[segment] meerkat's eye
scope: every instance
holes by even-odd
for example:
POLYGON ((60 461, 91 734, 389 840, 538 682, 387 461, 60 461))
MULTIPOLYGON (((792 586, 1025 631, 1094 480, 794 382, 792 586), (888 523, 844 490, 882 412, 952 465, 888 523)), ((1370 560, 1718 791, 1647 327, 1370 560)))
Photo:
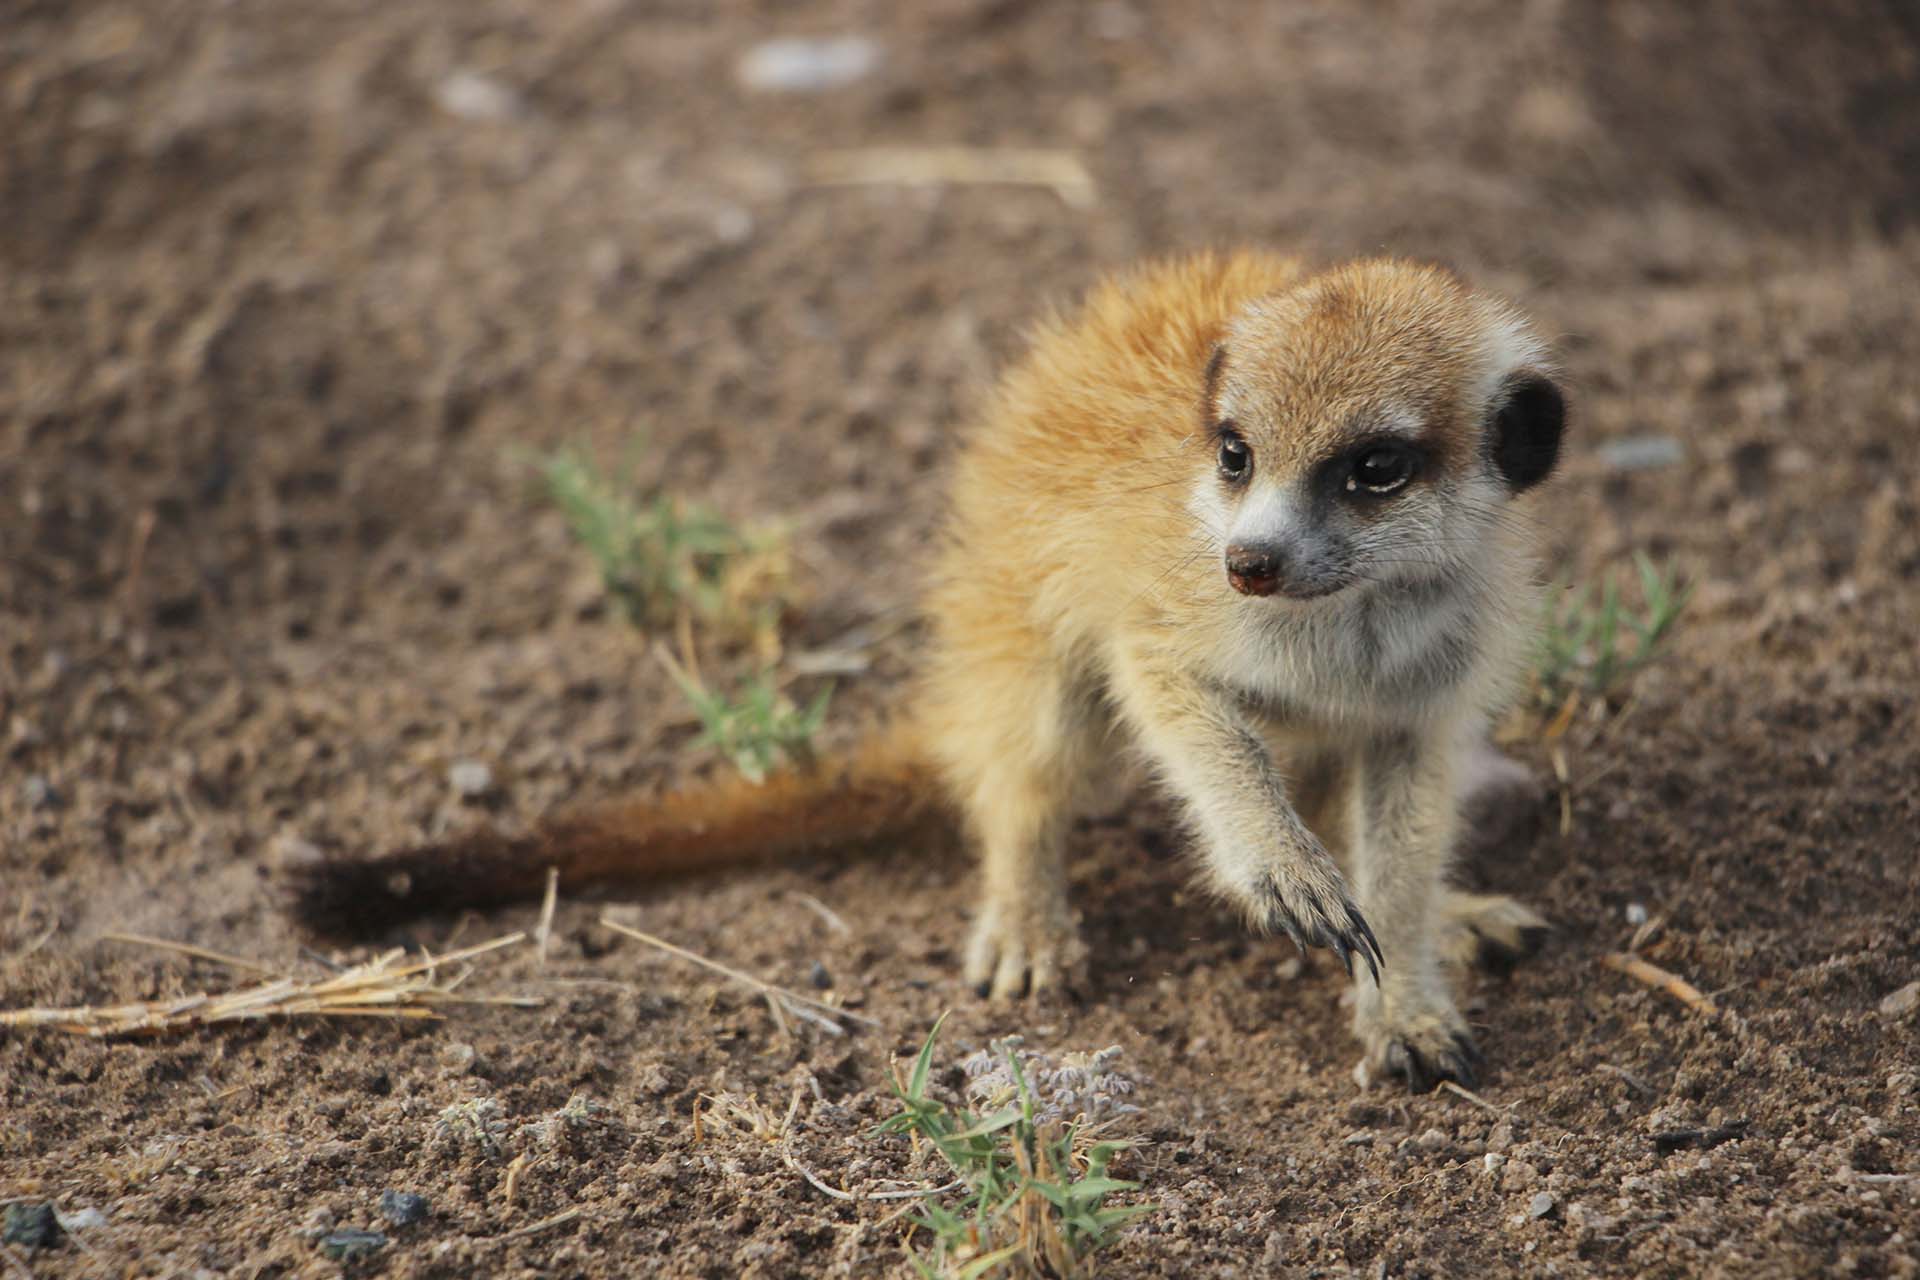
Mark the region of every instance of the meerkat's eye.
POLYGON ((1251 449, 1230 422, 1221 424, 1219 449, 1217 457, 1220 475, 1231 484, 1245 481, 1251 473, 1253 462, 1251 449))
POLYGON ((1358 457, 1343 486, 1348 493, 1364 493, 1375 496, 1388 496, 1401 490, 1410 482, 1417 468, 1418 458, 1412 450, 1394 447, 1382 447, 1369 450, 1358 457))

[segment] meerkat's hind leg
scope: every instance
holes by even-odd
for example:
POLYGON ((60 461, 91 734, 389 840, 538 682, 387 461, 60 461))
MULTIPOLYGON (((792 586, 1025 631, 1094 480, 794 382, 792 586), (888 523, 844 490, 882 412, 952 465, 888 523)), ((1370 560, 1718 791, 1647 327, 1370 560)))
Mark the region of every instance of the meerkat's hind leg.
POLYGON ((1520 901, 1506 895, 1473 893, 1456 889, 1448 889, 1441 910, 1441 958, 1444 963, 1460 971, 1474 966, 1503 973, 1538 950, 1552 929, 1546 919, 1520 901))
POLYGON ((1456 792, 1462 818, 1462 833, 1469 846, 1492 847, 1504 843, 1529 817, 1538 811, 1544 792, 1540 781, 1530 769, 1498 750, 1483 728, 1468 738, 1462 750, 1456 778, 1456 792))
POLYGON ((1012 1000, 1056 986, 1082 957, 1077 931, 1068 905, 1063 841, 1067 806, 1058 784, 1043 776, 1004 767, 988 771, 973 809, 974 830, 981 847, 986 886, 968 943, 964 964, 964 980, 983 997, 1012 1000))
POLYGON ((1097 725, 1088 700, 1074 697, 1053 672, 1034 680, 1033 672, 1014 667, 984 671, 967 684, 971 700, 953 701, 940 742, 949 781, 965 809, 972 836, 978 842, 984 884, 962 965, 965 981, 983 996, 1009 1000, 1062 984, 1085 958, 1068 900, 1064 844, 1068 822, 1097 748, 1097 725))

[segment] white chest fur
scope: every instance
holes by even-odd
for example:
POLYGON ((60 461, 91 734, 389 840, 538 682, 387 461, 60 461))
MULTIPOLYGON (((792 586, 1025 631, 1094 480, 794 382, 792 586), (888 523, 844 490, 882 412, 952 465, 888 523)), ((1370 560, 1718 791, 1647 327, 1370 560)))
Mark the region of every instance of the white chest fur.
POLYGON ((1337 726, 1385 728, 1419 723, 1471 696, 1482 666, 1480 609, 1475 592, 1457 578, 1388 583, 1310 603, 1249 599, 1223 627, 1211 655, 1212 675, 1248 699, 1281 715, 1337 726))

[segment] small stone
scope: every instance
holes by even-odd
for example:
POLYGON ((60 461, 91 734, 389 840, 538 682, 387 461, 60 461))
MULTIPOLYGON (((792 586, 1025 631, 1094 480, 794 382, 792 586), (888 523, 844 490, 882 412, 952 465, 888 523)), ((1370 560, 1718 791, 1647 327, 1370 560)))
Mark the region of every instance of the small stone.
POLYGON ((490 767, 483 762, 470 760, 456 761, 450 768, 448 776, 451 787, 462 799, 473 799, 485 796, 493 787, 493 776, 490 767))
POLYGON ((1343 1141, 1343 1145, 1354 1146, 1372 1145, 1375 1141, 1375 1133, 1369 1129, 1359 1129, 1347 1135, 1343 1141))
POLYGON ((1416 1140, 1417 1147, 1422 1151, 1430 1153, 1440 1151, 1451 1145, 1451 1139, 1445 1132, 1437 1127, 1430 1127, 1419 1135, 1416 1140))
POLYGON ((496 80, 476 72, 462 69, 454 72, 442 81, 436 91, 436 101, 443 110, 459 118, 474 121, 497 122, 508 120, 521 114, 522 106, 520 99, 514 91, 496 80))
POLYGON ((84 1207, 69 1213, 56 1212, 56 1218, 60 1226, 70 1234, 78 1231, 95 1229, 106 1226, 108 1221, 107 1215, 101 1210, 93 1207, 84 1207))
POLYGON ((1644 904, 1637 902, 1629 902, 1625 908, 1625 921, 1631 926, 1638 927, 1645 924, 1649 918, 1648 908, 1644 904))
POLYGON ((1280 980, 1289 982, 1299 979, 1303 973, 1305 967, 1302 958, 1297 955, 1289 955, 1280 961, 1276 966, 1275 973, 1280 980))
POLYGON ((1908 984, 1889 994, 1880 1001, 1879 1010, 1885 1017, 1902 1017, 1920 1007, 1920 980, 1908 984))
POLYGON ((1487 1139, 1487 1146, 1490 1151, 1504 1152, 1514 1144, 1514 1135, 1511 1121, 1501 1120, 1492 1127, 1487 1139))
POLYGON ((439 1055, 443 1063, 456 1074, 464 1074, 473 1070, 478 1060, 477 1050, 470 1043, 454 1041, 443 1045, 439 1055))
POLYGON ((26 808, 33 810, 53 807, 58 804, 59 798, 58 794, 44 775, 34 774, 26 778, 21 786, 21 798, 26 808))
POLYGON ((1506 1163, 1506 1157, 1498 1152, 1488 1152, 1483 1157, 1483 1170, 1486 1175, 1491 1176, 1497 1174, 1506 1163))
POLYGON ((1557 1202, 1552 1194, 1543 1191, 1535 1194, 1529 1202, 1528 1211, 1528 1216, 1533 1219, 1540 1219, 1546 1217, 1554 1212, 1557 1202))
POLYGON ((6 1206, 4 1218, 4 1231, 0 1233, 0 1239, 9 1244, 17 1244, 29 1249, 46 1248, 56 1245, 63 1235, 54 1206, 49 1201, 37 1204, 17 1203, 6 1206))
POLYGON ((429 1202, 420 1194, 389 1189, 382 1192, 379 1202, 379 1211, 394 1227, 406 1227, 422 1221, 430 1214, 429 1202))
POLYGON ((1681 463, 1685 457, 1684 449, 1678 440, 1670 436, 1647 435, 1627 437, 1604 443, 1596 450, 1600 459, 1614 470, 1626 472, 1666 468, 1681 463))
POLYGON ((326 862, 326 856, 320 848, 311 842, 293 834, 283 832, 274 837, 269 847, 269 855, 278 869, 284 872, 301 872, 315 869, 326 862))
POLYGON ((355 1229, 343 1229, 329 1234, 321 1238, 319 1244, 321 1251, 335 1261, 350 1261, 373 1254, 388 1245, 388 1238, 380 1232, 355 1229))
POLYGON ((747 89, 762 92, 810 93, 845 87, 869 76, 880 63, 880 46, 872 40, 858 35, 833 37, 772 39, 753 46, 740 59, 736 68, 737 79, 747 89))
POLYGON ((808 976, 810 984, 817 990, 826 990, 832 987, 833 981, 830 973, 821 961, 815 960, 811 965, 808 976))

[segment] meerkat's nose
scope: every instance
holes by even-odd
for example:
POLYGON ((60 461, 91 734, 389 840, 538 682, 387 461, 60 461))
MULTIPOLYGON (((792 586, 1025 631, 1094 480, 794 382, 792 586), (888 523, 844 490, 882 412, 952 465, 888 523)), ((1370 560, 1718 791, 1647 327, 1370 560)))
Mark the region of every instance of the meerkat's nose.
POLYGON ((1240 593, 1255 596, 1269 596, 1279 590, 1289 566, 1289 558, 1284 548, 1274 544, 1245 544, 1235 543, 1227 547, 1225 554, 1225 567, 1230 584, 1240 593))

